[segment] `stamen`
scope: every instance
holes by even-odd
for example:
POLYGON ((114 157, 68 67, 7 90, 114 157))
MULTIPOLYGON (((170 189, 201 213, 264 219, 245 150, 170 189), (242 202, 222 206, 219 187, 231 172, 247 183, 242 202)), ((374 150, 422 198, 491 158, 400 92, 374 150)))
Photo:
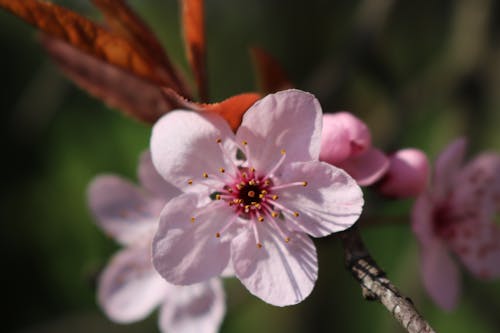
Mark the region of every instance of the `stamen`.
POLYGON ((251 160, 250 154, 248 146, 248 142, 245 140, 243 140, 242 143, 243 147, 243 151, 246 157, 247 162, 248 161, 251 160))
POLYGON ((255 239, 256 243, 256 245, 259 249, 262 248, 262 244, 260 243, 260 239, 256 223, 253 223, 252 225, 255 239))
POLYGON ((219 171, 222 173, 225 173, 225 169, 222 167, 220 169, 219 167, 219 171))
POLYGON ((220 234, 218 231, 216 234, 216 238, 220 238, 220 234))
POLYGON ((192 179, 188 179, 188 181, 187 181, 189 185, 192 185, 193 184, 193 180, 192 179))
POLYGON ((278 200, 279 198, 279 196, 275 194, 276 195, 272 195, 271 199, 272 197, 272 200, 278 200))
POLYGON ((286 157, 286 150, 282 148, 280 152, 282 156, 281 157, 271 170, 268 173, 268 175, 273 175, 278 169, 282 164, 286 157))
MULTIPOLYGON (((269 223, 277 230, 280 235, 284 240, 287 244, 290 240, 290 238, 287 234, 282 228, 274 219, 270 219, 270 221, 269 223)), ((267 214, 271 214, 272 217, 274 212, 268 211, 267 211, 267 214)))
POLYGON ((302 181, 298 182, 294 182, 286 184, 283 184, 275 186, 272 187, 271 190, 276 190, 281 189, 298 186, 304 186, 304 187, 308 185, 307 181, 302 181))
POLYGON ((234 215, 231 219, 220 231, 216 233, 216 237, 219 238, 221 234, 224 234, 234 222, 238 219, 238 215, 234 215), (217 236, 218 234, 219 236, 217 236))
POLYGON ((191 223, 194 223, 196 219, 194 218, 196 217, 191 217, 191 220, 190 218, 191 223))
POLYGON ((208 178, 208 174, 209 173, 203 172, 202 176, 204 177, 202 178, 208 178))

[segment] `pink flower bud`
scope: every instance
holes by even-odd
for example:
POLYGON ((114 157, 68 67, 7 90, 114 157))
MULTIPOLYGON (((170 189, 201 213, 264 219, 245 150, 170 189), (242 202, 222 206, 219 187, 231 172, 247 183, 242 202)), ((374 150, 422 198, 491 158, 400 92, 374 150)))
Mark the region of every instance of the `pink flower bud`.
POLYGON ((421 150, 409 148, 397 151, 389 157, 390 161, 390 165, 386 175, 380 183, 379 190, 383 195, 401 198, 414 197, 418 196, 427 186, 429 173, 429 163, 425 154, 421 150))

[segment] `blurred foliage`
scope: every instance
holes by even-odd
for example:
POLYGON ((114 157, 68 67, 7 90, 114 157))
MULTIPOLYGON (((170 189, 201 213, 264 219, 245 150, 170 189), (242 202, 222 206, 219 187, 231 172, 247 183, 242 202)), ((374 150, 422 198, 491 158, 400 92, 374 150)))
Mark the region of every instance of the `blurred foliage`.
MULTIPOLYGON (((261 45, 282 63, 298 87, 316 94, 326 111, 349 110, 364 119, 372 129, 375 143, 387 151, 406 146, 422 148, 432 159, 453 138, 464 135, 470 139, 471 152, 500 148, 500 133, 497 129, 500 116, 500 3, 492 0, 462 1, 399 1, 389 0, 327 1, 269 0, 233 1, 207 0, 207 17, 210 87, 213 101, 241 92, 255 89, 248 46, 261 45)), ((123 326, 110 323, 95 305, 95 282, 100 271, 117 246, 96 228, 86 206, 86 185, 98 173, 115 173, 134 179, 137 157, 148 145, 149 128, 128 119, 88 96, 62 77, 37 44, 35 31, 7 13, 0 11, 0 41, 3 46, 0 61, 1 89, 3 172, 0 245, 4 258, 2 280, 4 305, 3 332, 153 332, 157 331, 155 316, 135 325, 123 326)), ((313 294, 300 305, 284 308, 272 307, 249 295, 237 280, 226 281, 228 311, 221 332, 404 332, 385 309, 362 299, 359 287, 343 268, 341 248, 336 236, 317 240, 321 275, 313 294)), ((464 274, 464 288, 460 306, 452 313, 445 313, 434 305, 425 294, 419 280, 417 245, 406 224, 364 228, 363 234, 374 256, 402 291, 411 297, 438 332, 500 332, 500 286, 498 282, 481 283, 464 274)), ((177 1, 129 1, 149 22, 174 59, 183 69, 187 69, 179 28, 177 1)), ((378 197, 367 188, 365 216, 407 216, 411 202, 391 202, 378 197)), ((87 1, 55 1, 95 19, 100 17, 87 1)))

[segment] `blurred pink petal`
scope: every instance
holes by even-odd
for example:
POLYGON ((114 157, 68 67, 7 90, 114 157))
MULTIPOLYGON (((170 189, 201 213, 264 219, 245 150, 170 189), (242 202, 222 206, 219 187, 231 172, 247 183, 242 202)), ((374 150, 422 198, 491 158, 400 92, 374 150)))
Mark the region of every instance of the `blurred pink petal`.
POLYGON ((465 138, 459 138, 450 144, 438 157, 435 163, 435 169, 433 177, 433 183, 434 195, 440 198, 444 198, 452 185, 454 177, 456 176, 463 162, 466 148, 466 142, 465 138))
POLYGON ((387 196, 400 198, 415 197, 419 195, 428 186, 429 170, 429 163, 426 155, 421 151, 417 149, 408 148, 400 150, 389 156, 390 164, 387 172, 379 185, 378 191, 387 196))
POLYGON ((366 124, 358 118, 352 114, 348 112, 343 111, 331 114, 331 122, 336 122, 342 125, 347 132, 350 142, 350 146, 351 150, 350 155, 355 156, 364 152, 371 147, 371 136, 370 131, 366 124))
POLYGON ((389 160, 383 152, 375 148, 371 148, 363 153, 352 157, 340 163, 336 163, 338 167, 344 170, 357 181, 360 186, 367 186, 376 182, 385 174, 389 167, 389 160))
POLYGON ((351 153, 351 144, 349 132, 344 126, 342 122, 338 121, 338 117, 334 114, 323 114, 323 128, 321 138, 321 143, 320 160, 335 165, 338 163, 343 161, 349 157, 351 153))

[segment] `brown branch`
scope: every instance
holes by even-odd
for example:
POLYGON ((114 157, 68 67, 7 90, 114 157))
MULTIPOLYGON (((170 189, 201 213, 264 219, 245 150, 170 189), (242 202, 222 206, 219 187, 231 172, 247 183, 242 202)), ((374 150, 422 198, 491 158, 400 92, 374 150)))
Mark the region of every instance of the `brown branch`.
POLYGON ((340 233, 344 250, 346 268, 351 272, 354 277, 361 285, 363 297, 368 300, 377 300, 385 306, 399 323, 410 333, 436 333, 422 316, 418 313, 414 305, 410 299, 402 295, 399 291, 386 276, 384 272, 380 269, 365 247, 358 230, 357 227, 353 227, 348 230, 340 233))

